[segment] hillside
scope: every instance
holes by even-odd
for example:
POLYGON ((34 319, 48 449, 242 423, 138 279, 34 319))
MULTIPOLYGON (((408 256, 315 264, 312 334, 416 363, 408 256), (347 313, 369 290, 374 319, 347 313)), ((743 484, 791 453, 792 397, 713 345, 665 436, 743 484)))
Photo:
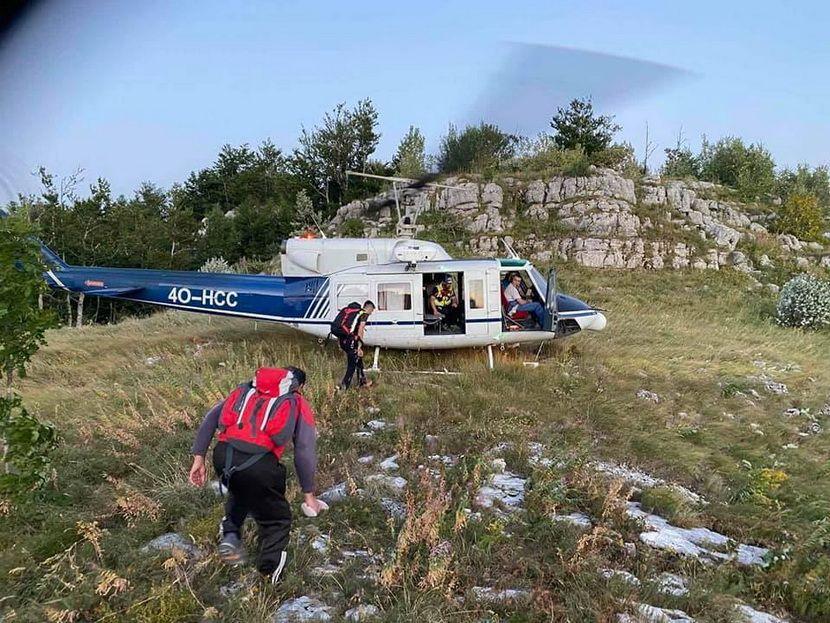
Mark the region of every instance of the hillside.
MULTIPOLYGON (((799 270, 830 269, 830 231, 821 242, 798 240, 795 236, 771 233, 769 227, 775 217, 775 206, 770 203, 740 203, 734 190, 707 182, 674 180, 655 177, 629 178, 611 169, 594 168, 587 177, 501 177, 490 182, 477 177, 441 179, 441 183, 458 189, 437 188, 405 189, 400 194, 402 212, 416 220, 418 232, 456 246, 458 252, 485 256, 504 252, 497 240, 503 236, 523 255, 540 264, 567 261, 594 268, 624 268, 717 270, 731 267, 752 276, 751 284, 777 291, 786 275, 799 270)), ((373 236, 394 232, 396 221, 394 197, 391 192, 352 203, 341 207, 329 225, 332 232, 345 231, 373 236)))
MULTIPOLYGON (((31 502, 3 505, 0 608, 6 621, 280 621, 287 604, 315 606, 336 621, 358 605, 377 607, 382 621, 778 621, 761 611, 793 621, 826 621, 830 615, 828 557, 830 498, 828 420, 830 413, 830 334, 780 329, 770 317, 774 300, 746 291, 747 277, 732 271, 595 271, 571 265, 560 272, 564 289, 608 310, 609 326, 601 335, 578 335, 544 350, 538 368, 523 367, 534 351, 500 352, 496 371, 487 372, 482 352, 384 353, 378 387, 364 393, 336 394, 332 388, 341 364, 339 351, 278 327, 168 313, 116 325, 53 331, 21 389, 26 403, 39 417, 55 422, 63 437, 51 484, 31 502), (259 365, 291 363, 310 371, 309 396, 318 409, 321 439, 319 487, 332 503, 331 511, 317 520, 297 519, 292 537, 290 574, 278 590, 252 585, 250 572, 219 565, 213 550, 222 501, 209 489, 198 491, 186 484, 189 442, 205 408, 259 365), (461 375, 422 375, 413 371, 445 368, 461 375)), ((299 493, 292 478, 291 499, 298 514, 299 493)))

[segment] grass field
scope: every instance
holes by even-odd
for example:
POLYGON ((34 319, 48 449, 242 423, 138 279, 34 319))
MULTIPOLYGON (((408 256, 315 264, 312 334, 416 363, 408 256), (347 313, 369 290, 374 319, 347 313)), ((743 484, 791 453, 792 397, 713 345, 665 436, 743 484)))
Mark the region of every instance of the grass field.
MULTIPOLYGON (((487 371, 483 351, 436 353, 383 353, 377 387, 344 395, 332 391, 342 364, 339 350, 275 326, 168 313, 113 326, 53 331, 19 390, 31 412, 56 424, 62 437, 49 486, 27 501, 4 501, 0 521, 0 610, 8 621, 269 621, 280 603, 291 596, 314 595, 329 604, 334 621, 358 603, 377 605, 384 621, 614 621, 638 602, 683 610, 698 621, 735 621, 737 600, 788 619, 816 622, 830 620, 830 437, 828 415, 819 413, 830 400, 830 333, 805 333, 778 327, 771 317, 775 301, 747 291, 742 276, 729 272, 612 272, 567 268, 560 272, 563 289, 607 310, 609 325, 603 334, 582 334, 543 349, 539 368, 524 367, 534 350, 498 352, 496 371, 487 371), (309 371, 308 396, 317 409, 320 433, 319 490, 345 481, 349 490, 367 489, 367 495, 351 495, 317 520, 297 519, 292 537, 290 574, 280 588, 246 584, 251 571, 223 567, 212 552, 222 503, 209 489, 197 490, 186 484, 190 441, 205 409, 260 365, 297 365, 309 371), (650 547, 637 540, 642 528, 624 512, 629 497, 681 527, 708 527, 743 542, 772 550, 767 568, 703 563, 650 547), (502 443, 507 469, 528 479, 523 511, 510 514, 483 511, 480 519, 468 515, 478 489, 494 469, 492 448, 502 443), (408 511, 406 522, 386 514, 363 478, 379 471, 377 462, 394 454, 408 484, 399 501, 408 511), (596 460, 624 463, 701 494, 708 504, 692 504, 666 485, 633 492, 627 483, 599 475, 590 465, 596 460), (197 561, 176 553, 142 554, 141 545, 171 530, 185 536, 206 553, 197 561), (652 580, 666 570, 688 578, 689 593, 680 597, 661 594, 652 580), (527 590, 521 602, 493 603, 475 596, 474 586, 527 590), (551 518, 577 510, 591 516, 594 527, 586 531, 551 518), (353 436, 368 420, 380 418, 392 425, 368 438, 353 436), (640 586, 599 575, 600 568, 627 570, 639 578, 640 586), (534 461, 527 442, 541 442, 550 464, 534 461), (411 371, 445 368, 463 373, 457 376, 418 375, 411 371), (456 465, 438 466, 427 457, 437 454, 459 457, 456 465), (767 380, 787 384, 788 393, 780 396, 765 389, 767 380), (315 535, 328 536, 328 550, 320 553, 311 544, 315 535), (242 589, 227 597, 219 590, 242 578, 242 589), (636 397, 640 389, 657 393, 659 403, 636 397), (376 462, 364 465, 356 459, 371 453, 376 462)), ((290 495, 297 514, 300 496, 292 477, 290 495)))

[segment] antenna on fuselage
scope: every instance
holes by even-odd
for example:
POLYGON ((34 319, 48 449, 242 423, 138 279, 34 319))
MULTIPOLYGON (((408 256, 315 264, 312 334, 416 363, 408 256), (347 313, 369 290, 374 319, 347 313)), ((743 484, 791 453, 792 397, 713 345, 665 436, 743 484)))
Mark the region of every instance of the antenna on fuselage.
POLYGON ((434 188, 440 188, 454 190, 464 190, 463 188, 435 183, 416 179, 391 176, 387 176, 350 171, 346 171, 347 176, 351 175, 360 177, 383 180, 392 182, 394 200, 398 219, 396 229, 396 236, 402 238, 414 238, 416 231, 415 222, 420 213, 417 211, 413 214, 411 220, 409 215, 402 215, 400 206, 399 193, 399 184, 402 188, 413 187, 421 187, 426 186, 434 188))

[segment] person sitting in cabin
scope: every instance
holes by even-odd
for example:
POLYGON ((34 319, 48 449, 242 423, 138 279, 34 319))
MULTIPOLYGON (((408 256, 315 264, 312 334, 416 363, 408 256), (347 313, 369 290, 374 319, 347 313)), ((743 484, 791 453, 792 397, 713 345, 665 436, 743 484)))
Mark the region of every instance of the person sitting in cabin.
POLYGON ((363 361, 363 342, 366 322, 375 309, 373 301, 366 300, 361 308, 359 303, 354 302, 341 309, 331 324, 331 332, 338 340, 339 345, 346 355, 346 371, 341 383, 336 387, 340 390, 347 390, 351 385, 352 380, 356 372, 359 387, 368 387, 372 385, 372 381, 366 378, 363 361))
POLYGON ((315 517, 329 506, 314 496, 314 484, 317 461, 316 450, 317 433, 313 409, 302 393, 306 380, 305 371, 292 366, 281 368, 259 368, 252 380, 242 384, 208 411, 199 428, 191 450, 193 458, 188 480, 199 488, 206 483, 206 455, 215 433, 219 429, 218 441, 213 452, 213 465, 220 480, 220 489, 227 492, 218 551, 220 560, 234 565, 244 563, 245 551, 242 540, 243 524, 249 514, 259 526, 258 571, 272 583, 277 584, 285 567, 292 519, 291 509, 285 495, 287 474, 281 458, 288 444, 293 444, 295 470, 305 498, 301 508, 306 516, 315 517))
POLYGON ((539 303, 523 297, 521 288, 522 284, 522 277, 517 273, 512 273, 504 290, 504 295, 507 302, 507 311, 508 315, 512 315, 517 311, 525 311, 531 313, 540 327, 544 327, 544 307, 539 303))
POLYGON ((429 301, 429 306, 432 314, 440 317, 449 325, 459 325, 460 318, 460 314, 458 297, 454 290, 452 276, 448 274, 431 290, 429 301))

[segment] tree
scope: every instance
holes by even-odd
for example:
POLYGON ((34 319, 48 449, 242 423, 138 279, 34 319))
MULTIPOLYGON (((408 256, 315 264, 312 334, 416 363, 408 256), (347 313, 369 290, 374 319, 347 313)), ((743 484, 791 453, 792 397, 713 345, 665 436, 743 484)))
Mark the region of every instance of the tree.
POLYGON ((675 147, 664 150, 666 156, 665 161, 661 169, 661 174, 666 177, 679 178, 699 178, 701 174, 700 160, 698 156, 694 155, 683 136, 682 127, 678 134, 675 147))
POLYGON ((349 181, 346 174, 348 170, 364 171, 380 140, 380 134, 377 130, 378 114, 370 99, 361 100, 352 110, 347 109, 345 103, 338 104, 332 112, 325 114, 322 125, 309 131, 303 128, 299 140, 300 147, 295 150, 292 159, 293 170, 329 207, 340 204, 347 196, 349 181))
POLYGON ((741 138, 733 137, 724 137, 712 146, 704 137, 700 156, 701 178, 736 188, 742 197, 749 199, 771 193, 775 186, 775 163, 769 151, 760 144, 746 145, 741 138))
POLYGON ((15 374, 23 377, 27 363, 45 339, 44 334, 53 321, 52 315, 38 308, 38 298, 46 286, 42 276, 44 269, 37 242, 33 239, 29 223, 18 217, 4 217, 6 213, 0 213, 0 377, 6 381, 6 395, 0 397, 0 426, 3 448, 3 472, 0 476, 0 493, 20 492, 44 481, 48 464, 47 454, 56 444, 55 430, 28 414, 18 397, 13 394, 12 385, 15 374))
POLYGON ((778 174, 776 181, 776 192, 785 201, 794 194, 807 194, 815 196, 821 209, 830 217, 830 171, 827 166, 819 166, 812 169, 806 164, 799 164, 795 171, 786 168, 778 174))
POLYGON ((594 110, 592 102, 590 98, 572 100, 567 109, 559 108, 553 117, 550 124, 555 131, 554 140, 557 146, 563 149, 574 149, 581 145, 585 153, 589 156, 610 146, 615 133, 621 129, 619 125, 615 124, 612 116, 597 115, 594 110))
POLYGON ((26 363, 45 340, 44 333, 52 324, 51 314, 38 309, 38 297, 46 288, 43 277, 44 267, 37 242, 33 239, 30 226, 20 217, 3 217, 4 213, 0 213, 0 279, 0 377, 5 378, 7 388, 11 387, 15 373, 24 376, 26 363))
POLYGON ((820 240, 823 227, 822 212, 817 199, 814 195, 797 193, 789 196, 779 209, 777 218, 774 224, 775 230, 780 233, 791 234, 802 240, 820 240))
POLYGON ((478 126, 468 126, 460 133, 454 125, 450 125, 447 133, 442 139, 437 158, 437 168, 444 173, 451 173, 464 171, 475 172, 482 172, 499 166, 504 162, 515 156, 518 143, 517 137, 503 132, 495 125, 481 122, 478 126))
POLYGON ((410 126, 409 130, 400 143, 393 159, 392 163, 397 175, 404 177, 415 178, 422 176, 426 171, 425 139, 420 130, 414 126, 410 126))
POLYGON ((314 206, 308 194, 305 190, 301 190, 296 194, 294 220, 292 224, 294 231, 300 230, 315 229, 321 227, 323 222, 322 214, 314 209, 314 206))

